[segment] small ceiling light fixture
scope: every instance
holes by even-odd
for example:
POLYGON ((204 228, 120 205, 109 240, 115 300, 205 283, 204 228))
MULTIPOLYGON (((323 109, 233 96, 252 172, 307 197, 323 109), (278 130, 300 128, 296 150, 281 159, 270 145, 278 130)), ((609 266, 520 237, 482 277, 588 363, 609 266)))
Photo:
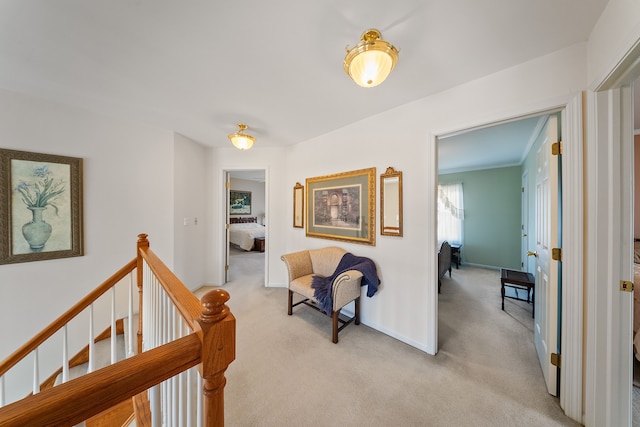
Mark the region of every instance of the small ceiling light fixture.
POLYGON ((238 124, 238 130, 234 133, 228 135, 228 137, 231 141, 233 145, 237 148, 241 150, 247 150, 251 148, 255 141, 255 137, 244 133, 243 132, 249 127, 245 124, 238 124))
POLYGON ((396 65, 398 58, 398 50, 392 45, 386 41, 381 39, 381 34, 379 30, 375 29, 370 29, 361 34, 361 41, 350 50, 347 44, 346 48, 347 54, 344 60, 344 67, 345 71, 354 81, 358 85, 364 87, 375 87, 384 81, 396 65))

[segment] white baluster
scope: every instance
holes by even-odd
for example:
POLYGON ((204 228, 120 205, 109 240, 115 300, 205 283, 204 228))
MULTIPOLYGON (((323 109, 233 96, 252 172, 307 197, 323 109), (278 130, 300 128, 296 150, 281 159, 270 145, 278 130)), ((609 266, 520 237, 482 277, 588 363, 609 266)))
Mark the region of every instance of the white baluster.
POLYGON ((34 395, 38 393, 39 391, 39 369, 38 352, 38 348, 36 348, 33 352, 34 356, 33 375, 33 390, 32 390, 34 395))
POLYGON ((203 380, 200 374, 196 375, 197 383, 197 391, 196 395, 197 403, 196 405, 197 409, 197 427, 203 427, 203 397, 202 393, 203 387, 203 380))
POLYGON ((162 416, 160 402, 160 385, 156 385, 149 390, 149 394, 150 408, 152 419, 152 427, 162 427, 162 416))
POLYGON ((115 286, 111 288, 111 341, 110 339, 111 347, 111 364, 115 364, 117 361, 117 355, 116 350, 117 352, 116 343, 117 334, 116 327, 116 311, 115 307, 116 303, 115 286))
POLYGON ((194 395, 192 391, 193 383, 193 368, 187 371, 186 382, 187 393, 186 396, 186 426, 193 426, 194 424, 193 410, 195 403, 194 399, 194 395))
POLYGON ((5 388, 4 375, 3 375, 1 376, 0 377, 0 407, 3 407, 5 404, 5 388))
POLYGON ((92 373, 95 369, 95 350, 94 327, 94 322, 93 307, 92 303, 89 307, 89 341, 88 345, 89 349, 89 359, 87 369, 87 373, 92 373))
POLYGON ((68 342, 67 325, 64 325, 62 329, 63 338, 62 359, 62 383, 68 382, 69 378, 69 367, 68 346, 68 342))
POLYGON ((134 341, 133 337, 134 333, 133 305, 134 291, 134 276, 132 271, 129 276, 129 287, 128 310, 128 330, 127 353, 127 357, 131 357, 135 354, 134 347, 134 341))

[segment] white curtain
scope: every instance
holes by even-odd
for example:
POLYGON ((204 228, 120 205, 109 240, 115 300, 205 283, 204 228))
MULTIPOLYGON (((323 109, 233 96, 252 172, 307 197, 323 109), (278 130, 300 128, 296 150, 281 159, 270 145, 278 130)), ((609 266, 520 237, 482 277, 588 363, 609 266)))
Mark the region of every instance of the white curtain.
POLYGON ((438 240, 441 242, 445 240, 451 243, 463 245, 463 222, 464 217, 463 194, 463 188, 462 183, 438 185, 438 240))

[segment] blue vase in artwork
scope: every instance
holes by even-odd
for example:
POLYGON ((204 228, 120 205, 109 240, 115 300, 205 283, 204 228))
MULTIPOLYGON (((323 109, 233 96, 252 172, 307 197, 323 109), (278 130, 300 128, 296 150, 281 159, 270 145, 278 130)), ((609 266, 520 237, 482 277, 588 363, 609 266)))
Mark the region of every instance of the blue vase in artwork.
POLYGON ((42 219, 42 212, 47 207, 28 207, 28 209, 32 211, 32 221, 23 225, 22 230, 24 237, 29 244, 31 249, 37 251, 41 250, 51 235, 52 230, 52 226, 42 219))

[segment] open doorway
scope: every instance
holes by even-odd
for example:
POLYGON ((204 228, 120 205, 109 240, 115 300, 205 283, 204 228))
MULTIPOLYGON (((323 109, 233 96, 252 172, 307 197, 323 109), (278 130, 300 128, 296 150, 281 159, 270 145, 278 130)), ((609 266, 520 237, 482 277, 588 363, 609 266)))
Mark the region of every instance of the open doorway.
MULTIPOLYGON (((552 272, 542 267, 549 264, 550 248, 558 245, 545 245, 543 251, 539 250, 541 240, 535 231, 548 222, 539 220, 551 212, 556 219, 561 211, 558 207, 549 206, 546 214, 540 207, 545 205, 539 195, 547 193, 549 188, 559 190, 559 184, 539 181, 540 163, 547 164, 548 160, 541 160, 541 153, 551 153, 551 143, 558 141, 557 124, 561 122, 559 111, 548 111, 523 118, 444 135, 438 137, 438 195, 443 194, 443 188, 456 184, 462 186, 464 200, 463 241, 457 243, 461 264, 469 270, 460 276, 463 284, 470 271, 479 276, 478 282, 489 276, 494 283, 486 296, 502 302, 502 308, 507 310, 505 320, 514 320, 514 328, 526 327, 531 344, 535 341, 539 362, 547 384, 548 393, 559 395, 559 369, 549 363, 551 353, 559 353, 560 321, 560 270, 555 264, 552 272), (504 272, 511 272, 515 275, 522 275, 530 286, 500 286, 504 272), (546 185, 547 190, 541 191, 542 185, 546 185)), ((559 221, 555 227, 549 227, 549 241, 553 241, 559 230, 559 221)), ((438 223, 438 246, 447 239, 438 223)), ((443 294, 447 290, 446 279, 442 283, 443 294)), ((454 282, 458 268, 452 268, 454 282)), ((438 206, 451 206, 439 200, 438 206)), ((549 200, 559 200, 548 195, 549 200)))
POLYGON ((256 276, 265 277, 265 256, 267 249, 266 223, 267 219, 266 186, 266 174, 264 169, 248 169, 246 170, 228 170, 225 174, 227 178, 225 203, 227 207, 226 236, 226 253, 225 282, 236 281, 242 281, 243 276, 256 276))

